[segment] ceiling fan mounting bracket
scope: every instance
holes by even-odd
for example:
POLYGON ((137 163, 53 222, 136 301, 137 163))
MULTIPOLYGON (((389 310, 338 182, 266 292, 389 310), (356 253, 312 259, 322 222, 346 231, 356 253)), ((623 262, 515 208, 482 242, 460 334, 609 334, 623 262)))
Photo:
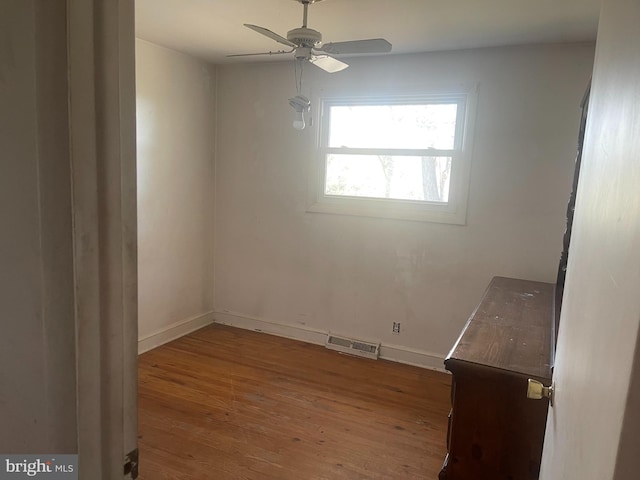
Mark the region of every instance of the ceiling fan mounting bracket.
POLYGON ((316 46, 322 42, 322 37, 321 33, 315 30, 306 27, 302 27, 291 30, 287 33, 287 40, 299 46, 312 48, 316 46))

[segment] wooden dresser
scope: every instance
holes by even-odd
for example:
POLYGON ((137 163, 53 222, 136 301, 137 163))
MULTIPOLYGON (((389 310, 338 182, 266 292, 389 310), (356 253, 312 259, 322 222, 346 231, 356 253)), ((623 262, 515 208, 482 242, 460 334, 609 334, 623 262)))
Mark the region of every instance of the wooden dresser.
POLYGON ((445 361, 445 367, 453 374, 452 401, 447 442, 448 453, 439 476, 441 480, 531 480, 538 479, 548 405, 548 400, 531 400, 527 398, 527 381, 531 378, 549 386, 551 379, 551 367, 553 355, 554 284, 499 277, 494 277, 480 302, 445 361))

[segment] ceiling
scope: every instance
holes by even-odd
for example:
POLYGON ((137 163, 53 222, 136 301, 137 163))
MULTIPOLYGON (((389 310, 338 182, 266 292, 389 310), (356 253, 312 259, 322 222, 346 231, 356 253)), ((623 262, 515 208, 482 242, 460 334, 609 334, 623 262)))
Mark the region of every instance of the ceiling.
MULTIPOLYGON (((595 41, 600 5, 600 0, 322 0, 309 7, 308 26, 322 32, 324 41, 331 42, 384 37, 393 44, 393 53, 408 53, 536 43, 557 43, 595 41)), ((135 0, 137 37, 216 63, 281 59, 288 56, 239 57, 227 58, 227 54, 235 54, 273 51, 285 47, 243 26, 244 23, 260 25, 286 37, 287 31, 302 26, 302 5, 296 0, 135 0)))

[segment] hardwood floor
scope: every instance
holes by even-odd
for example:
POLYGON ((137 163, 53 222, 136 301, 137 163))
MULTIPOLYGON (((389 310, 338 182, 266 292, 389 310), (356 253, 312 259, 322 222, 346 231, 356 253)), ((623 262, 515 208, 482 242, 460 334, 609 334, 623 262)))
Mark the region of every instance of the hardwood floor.
POLYGON ((260 333, 218 325, 213 325, 139 356, 139 424, 140 478, 148 480, 177 479, 209 479, 222 480, 245 479, 309 480, 314 479, 436 479, 445 454, 447 418, 450 407, 450 378, 446 374, 381 360, 374 361, 339 354, 322 347, 260 333))

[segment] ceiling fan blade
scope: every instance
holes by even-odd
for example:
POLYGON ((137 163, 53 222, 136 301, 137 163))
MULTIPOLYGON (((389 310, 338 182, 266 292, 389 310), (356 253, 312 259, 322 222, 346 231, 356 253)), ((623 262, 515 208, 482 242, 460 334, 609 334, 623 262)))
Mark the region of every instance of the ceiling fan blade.
POLYGON ((334 73, 346 69, 349 65, 328 55, 323 55, 317 56, 313 55, 309 57, 309 62, 322 69, 329 73, 334 73))
POLYGON ((240 57, 248 56, 269 55, 275 55, 292 53, 295 50, 284 51, 286 50, 278 50, 280 51, 275 51, 255 53, 238 54, 234 54, 226 55, 226 57, 240 57))
POLYGON ((391 51, 392 45, 387 40, 380 38, 376 39, 372 39, 351 41, 328 43, 317 49, 324 52, 337 55, 344 54, 354 54, 377 53, 387 53, 391 51))
POLYGON ((286 45, 290 47, 297 47, 297 45, 291 42, 287 39, 263 27, 258 26, 249 24, 244 24, 244 26, 253 30, 256 32, 268 37, 282 44, 286 45))

